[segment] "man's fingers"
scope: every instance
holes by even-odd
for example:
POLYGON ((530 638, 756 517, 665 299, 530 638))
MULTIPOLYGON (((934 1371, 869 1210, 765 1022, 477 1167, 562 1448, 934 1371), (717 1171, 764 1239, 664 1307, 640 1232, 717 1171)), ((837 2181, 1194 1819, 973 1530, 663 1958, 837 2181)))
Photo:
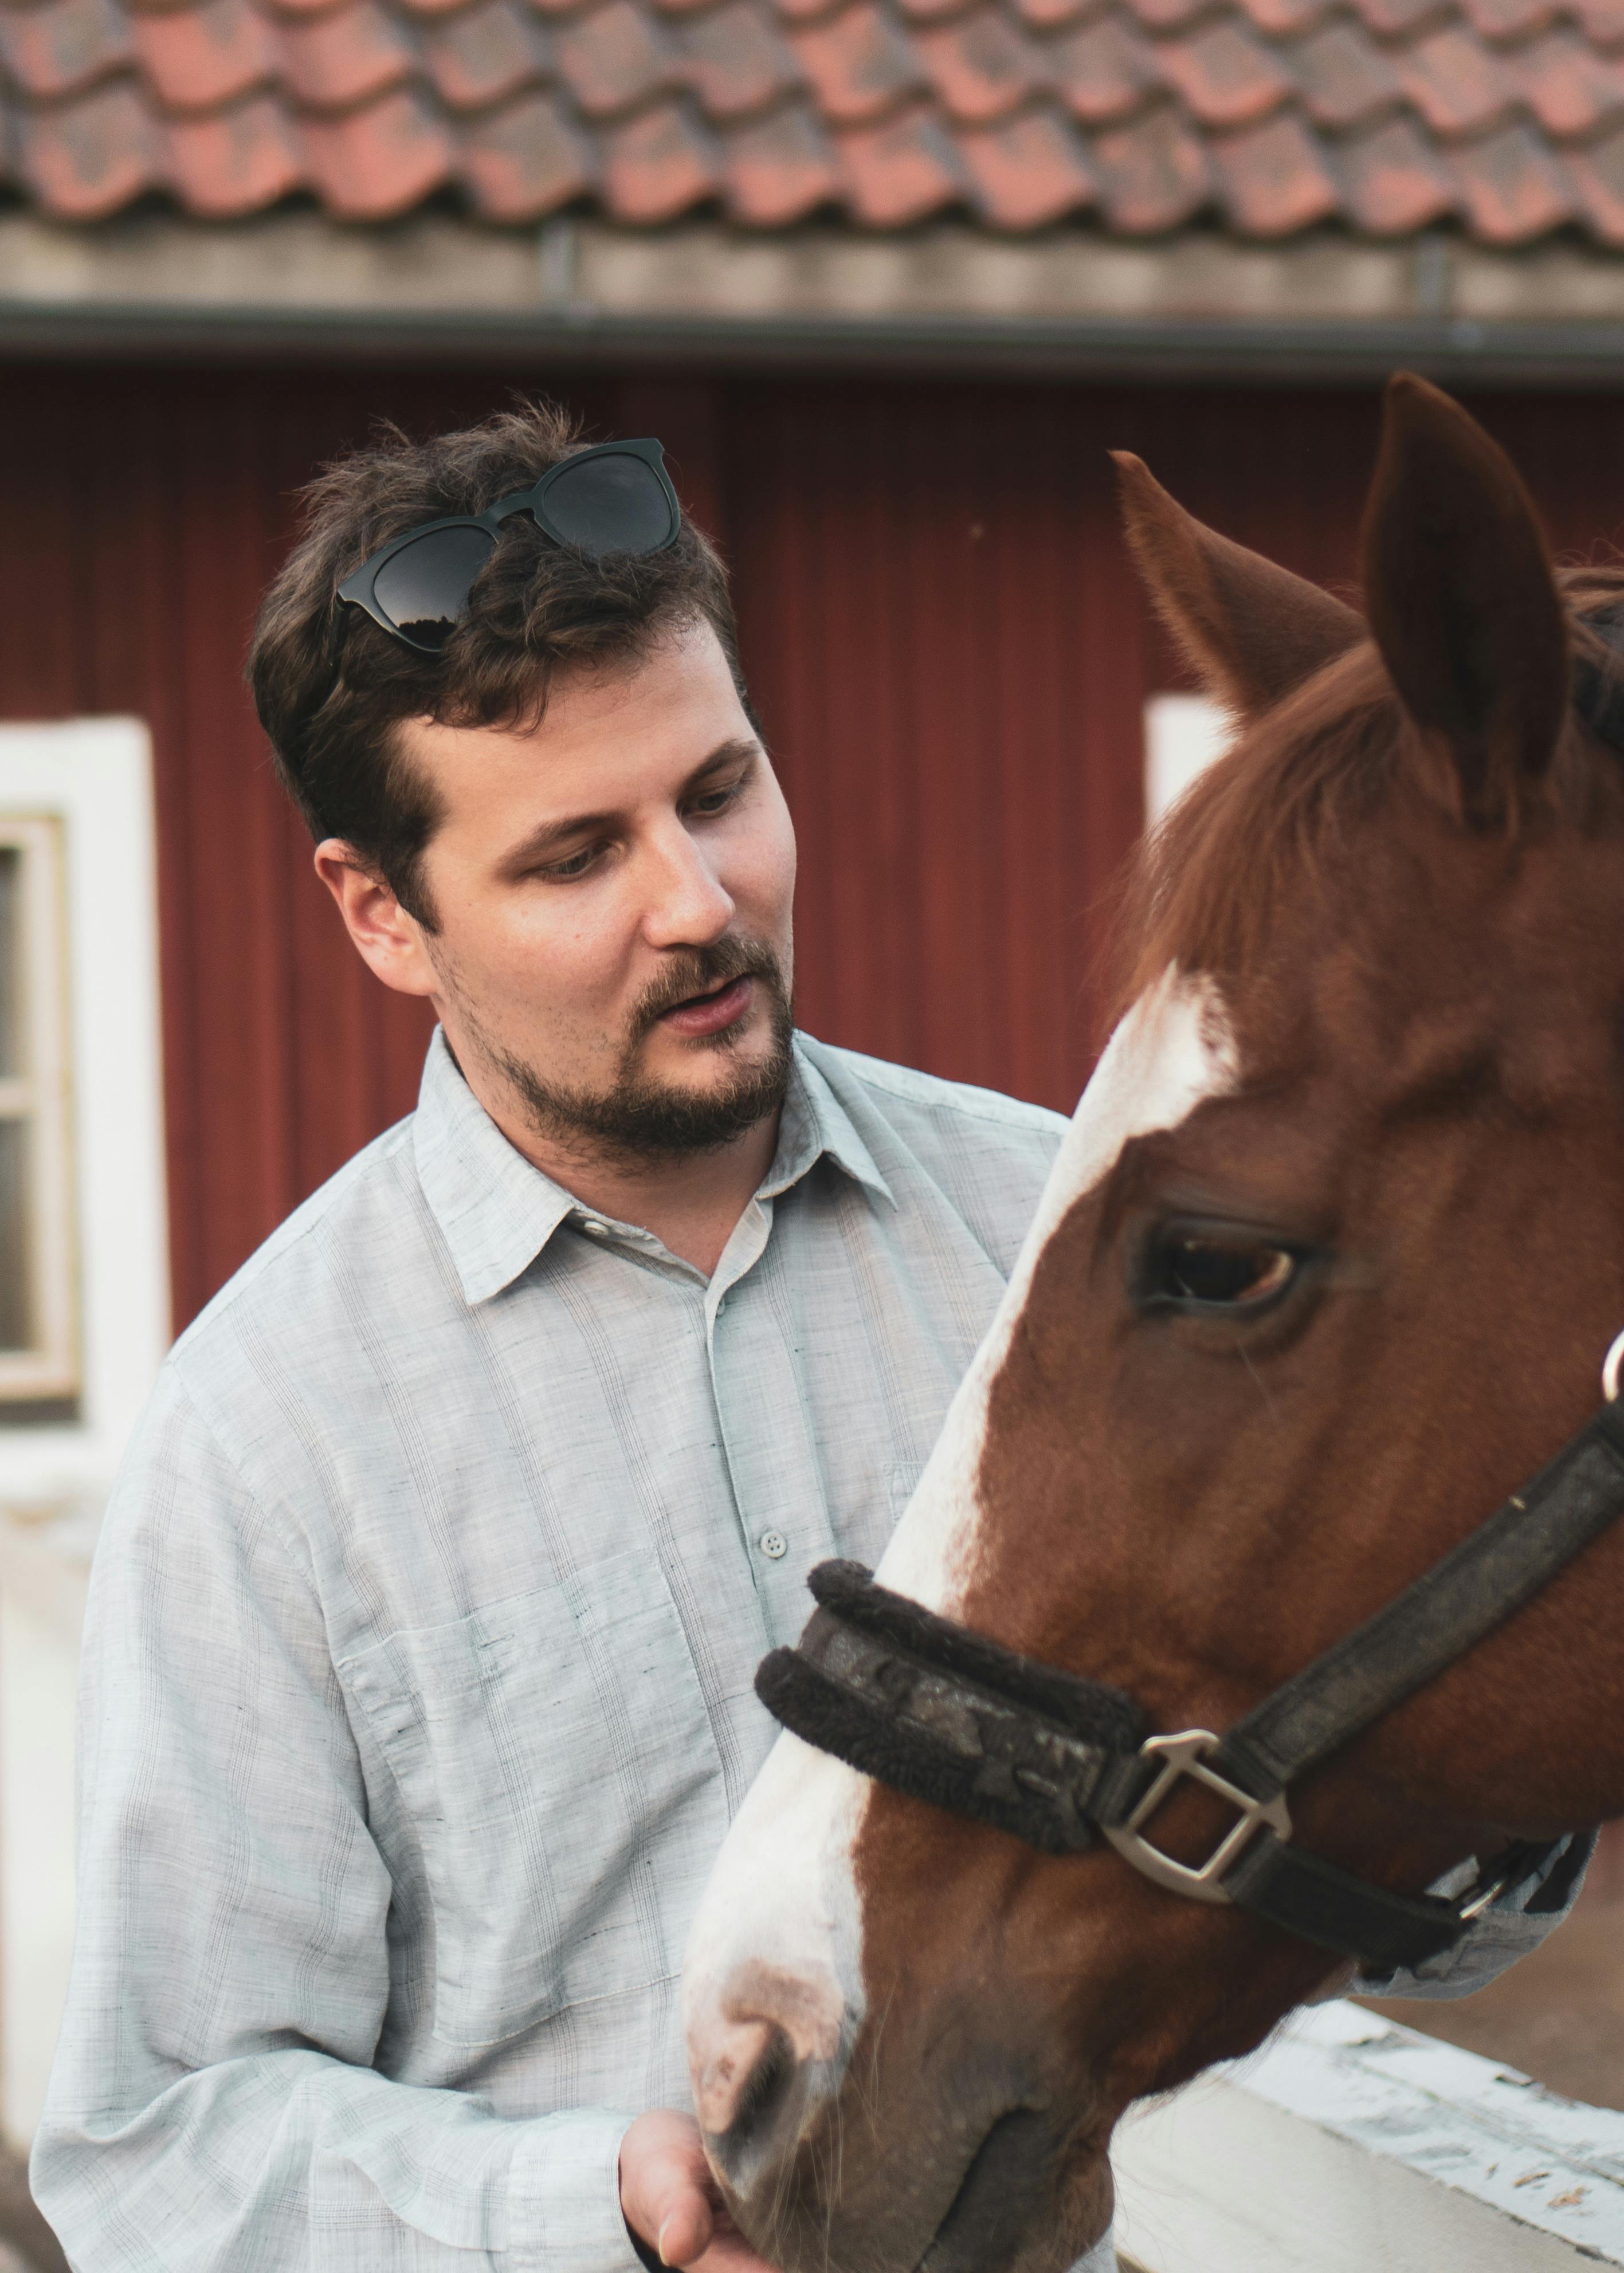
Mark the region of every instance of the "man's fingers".
POLYGON ((673 2174, 673 2182, 656 2202, 656 2247, 662 2262, 668 2266, 685 2268, 693 2264, 711 2244, 714 2221, 709 2200, 687 2175, 673 2174))
POLYGON ((718 2224, 710 2245, 691 2273, 774 2273, 774 2269, 760 2258, 730 2221, 725 2219, 718 2224))

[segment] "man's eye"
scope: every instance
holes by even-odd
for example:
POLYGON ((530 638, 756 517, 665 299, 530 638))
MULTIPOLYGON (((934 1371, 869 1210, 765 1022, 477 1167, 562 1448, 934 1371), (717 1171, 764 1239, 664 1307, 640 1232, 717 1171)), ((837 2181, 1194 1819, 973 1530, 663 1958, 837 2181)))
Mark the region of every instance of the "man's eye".
POLYGON ((1143 1289, 1145 1297, 1153 1303, 1248 1309, 1260 1307, 1284 1294, 1298 1274, 1302 1259, 1295 1250, 1270 1242, 1194 1231, 1167 1232, 1153 1243, 1143 1289))
POLYGON ((551 881, 569 881, 585 874, 598 858, 603 848, 598 844, 592 844, 560 860, 550 864, 539 873, 551 881))
POLYGON ((702 793, 690 801, 689 811, 702 817, 714 817, 726 810, 738 795, 742 784, 735 783, 702 793))

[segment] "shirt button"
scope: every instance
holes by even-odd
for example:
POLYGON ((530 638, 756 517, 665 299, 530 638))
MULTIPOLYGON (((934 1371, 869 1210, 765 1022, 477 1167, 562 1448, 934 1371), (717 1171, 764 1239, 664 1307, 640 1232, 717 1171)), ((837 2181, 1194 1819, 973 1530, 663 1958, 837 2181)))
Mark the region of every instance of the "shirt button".
POLYGON ((608 1227, 604 1221, 592 1218, 586 1218, 583 1219, 581 1227, 585 1233, 595 1237, 606 1236, 608 1227))
POLYGON ((787 1538, 779 1531, 770 1527, 761 1534, 757 1543, 762 1553, 769 1558, 776 1561, 784 1557, 788 1549, 787 1538))

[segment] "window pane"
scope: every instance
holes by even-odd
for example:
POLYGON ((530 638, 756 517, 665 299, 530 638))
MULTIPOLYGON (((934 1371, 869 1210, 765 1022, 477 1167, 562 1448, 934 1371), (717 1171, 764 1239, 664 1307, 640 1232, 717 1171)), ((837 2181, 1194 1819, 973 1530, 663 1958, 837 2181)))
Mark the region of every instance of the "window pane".
POLYGON ((21 1076, 25 1069, 21 1063, 21 852, 16 845, 0 846, 0 1077, 21 1076))
POLYGON ((19 1350, 31 1347, 32 1325, 28 1296, 28 1245, 26 1218, 26 1128, 18 1121, 0 1121, 0 1349, 19 1350))

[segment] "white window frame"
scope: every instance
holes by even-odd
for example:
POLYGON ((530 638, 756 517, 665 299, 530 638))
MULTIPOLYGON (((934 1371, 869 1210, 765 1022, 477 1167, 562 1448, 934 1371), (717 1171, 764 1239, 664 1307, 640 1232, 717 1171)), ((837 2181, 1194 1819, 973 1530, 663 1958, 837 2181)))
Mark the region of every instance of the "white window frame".
POLYGON ((0 831, 47 823, 60 839, 60 936, 66 941, 67 1057, 63 1137, 54 1159, 71 1199, 77 1302, 77 1420, 10 1426, 0 1404, 0 1513, 35 1519, 74 1509, 96 1515, 170 1339, 154 831, 150 739, 143 722, 131 717, 0 724, 0 831))
POLYGON ((0 1418, 6 1405, 73 1398, 79 1390, 71 1106, 66 927, 64 911, 63 823, 55 814, 0 812, 0 852, 19 856, 17 1000, 14 1004, 21 1041, 21 1068, 9 1076, 0 1069, 0 1122, 22 1126, 26 1134, 26 1253, 22 1259, 34 1330, 26 1347, 0 1348, 0 1418))
POLYGON ((1228 747, 1233 738, 1233 724, 1221 706, 1207 697, 1181 693, 1154 695, 1145 705, 1143 787, 1146 827, 1153 827, 1196 777, 1228 747))

